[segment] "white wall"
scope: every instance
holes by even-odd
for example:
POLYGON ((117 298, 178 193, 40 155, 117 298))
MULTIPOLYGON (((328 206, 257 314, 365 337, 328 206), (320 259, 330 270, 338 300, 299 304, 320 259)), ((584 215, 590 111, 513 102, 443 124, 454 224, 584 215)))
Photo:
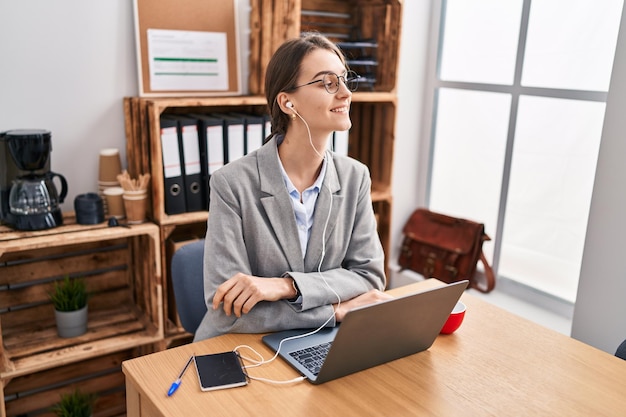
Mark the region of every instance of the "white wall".
POLYGON ((61 209, 72 211, 75 195, 87 192, 97 192, 98 154, 101 148, 118 147, 125 162, 125 136, 122 97, 137 95, 137 82, 132 1, 128 0, 85 1, 77 0, 26 0, 18 1, 0 0, 0 131, 23 128, 48 129, 52 134, 51 168, 68 178, 69 193, 61 209))
POLYGON ((573 337, 613 354, 618 346, 626 337, 626 263, 624 259, 626 232, 626 163, 626 118, 624 114, 626 106, 626 6, 622 14, 622 18, 608 97, 588 225, 571 333, 573 337))
MULTIPOLYGON (((402 237, 402 227, 412 212, 424 199, 423 174, 428 155, 423 155, 421 151, 420 134, 426 119, 424 98, 428 71, 429 41, 431 10, 431 1, 424 0, 403 2, 403 15, 397 87, 398 104, 397 108, 393 179, 393 199, 390 265, 392 270, 396 268, 402 237)), ((391 274, 390 285, 397 286, 395 280, 402 278, 396 274, 391 274)))
MULTIPOLYGON (((82 0, 0 0, 0 131, 21 128, 43 128, 51 131, 53 144, 52 169, 66 176, 70 190, 62 210, 72 210, 75 195, 97 190, 97 165, 99 148, 118 147, 125 159, 125 137, 122 98, 138 94, 132 4, 131 0, 104 0, 87 2, 82 0)), ((626 337, 626 266, 622 261, 623 238, 626 234, 626 188, 622 179, 626 174, 626 165, 622 163, 626 150, 626 142, 622 136, 626 129, 626 120, 621 113, 626 105, 626 40, 619 41, 607 112, 580 284, 572 335, 609 352, 614 351, 618 341, 626 337)), ((424 123, 429 123, 423 100, 429 51, 428 34, 432 2, 428 0, 405 0, 404 5, 398 89, 398 105, 393 182, 394 204, 392 215, 392 264, 397 260, 402 225, 416 206, 422 201, 426 155, 420 154, 420 137, 424 123)))

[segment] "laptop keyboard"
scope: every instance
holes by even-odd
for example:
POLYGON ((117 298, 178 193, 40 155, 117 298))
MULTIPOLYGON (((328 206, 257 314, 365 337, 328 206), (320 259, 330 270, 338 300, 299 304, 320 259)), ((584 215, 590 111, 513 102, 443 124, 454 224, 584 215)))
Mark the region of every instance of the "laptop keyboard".
POLYGON ((327 342, 322 344, 291 352, 289 354, 313 374, 317 376, 332 344, 332 342, 327 342))

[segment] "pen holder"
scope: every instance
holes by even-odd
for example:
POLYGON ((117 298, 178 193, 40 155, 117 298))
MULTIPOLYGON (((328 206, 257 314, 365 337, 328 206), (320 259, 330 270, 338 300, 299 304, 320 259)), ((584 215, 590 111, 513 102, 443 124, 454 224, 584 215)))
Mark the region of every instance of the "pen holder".
POLYGON ((97 193, 87 193, 85 194, 81 194, 75 197, 74 204, 76 218, 76 222, 81 225, 96 224, 100 223, 104 221, 104 211, 102 199, 97 193))

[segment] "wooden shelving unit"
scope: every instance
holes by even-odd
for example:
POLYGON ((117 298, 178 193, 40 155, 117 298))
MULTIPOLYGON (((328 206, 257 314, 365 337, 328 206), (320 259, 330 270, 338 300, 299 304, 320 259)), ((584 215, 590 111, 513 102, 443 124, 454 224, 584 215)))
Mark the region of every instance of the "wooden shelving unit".
MULTIPOLYGON (((258 96, 230 97, 165 99, 155 98, 126 98, 126 108, 135 106, 144 110, 147 134, 143 133, 140 138, 147 137, 142 146, 137 142, 127 150, 130 159, 134 154, 150 155, 150 163, 147 167, 137 160, 135 164, 139 172, 150 172, 152 177, 151 210, 151 219, 161 227, 162 253, 168 254, 163 263, 164 276, 167 282, 171 255, 167 251, 166 240, 187 234, 194 238, 206 232, 206 223, 209 213, 205 211, 168 215, 165 211, 165 189, 163 179, 162 151, 160 137, 159 119, 162 114, 182 114, 192 112, 224 112, 235 111, 262 114, 266 107, 265 98, 258 96)), ((360 93, 353 94, 352 104, 353 126, 350 132, 349 155, 363 162, 369 166, 372 179, 372 197, 379 220, 379 233, 386 253, 389 253, 390 244, 391 208, 392 200, 391 181, 396 105, 395 95, 388 92, 374 92, 360 93)), ((167 289, 164 304, 166 332, 175 335, 183 331, 176 323, 175 310, 171 308, 173 298, 167 289)))
POLYGON ((72 217, 66 217, 64 226, 39 232, 17 232, 6 227, 0 227, 0 365, 3 405, 9 410, 20 399, 19 410, 27 405, 33 411, 47 408, 58 400, 58 393, 68 389, 60 382, 43 401, 21 401, 39 390, 47 390, 48 381, 31 377, 42 372, 52 373, 56 370, 100 357, 148 346, 163 340, 162 285, 160 231, 156 225, 148 223, 126 227, 108 227, 106 223, 90 226, 76 225, 72 217), (57 337, 53 308, 48 296, 55 282, 66 276, 84 278, 90 295, 87 334, 72 338, 57 337), (27 392, 18 388, 29 380, 27 392), (11 394, 5 398, 5 390, 11 394))

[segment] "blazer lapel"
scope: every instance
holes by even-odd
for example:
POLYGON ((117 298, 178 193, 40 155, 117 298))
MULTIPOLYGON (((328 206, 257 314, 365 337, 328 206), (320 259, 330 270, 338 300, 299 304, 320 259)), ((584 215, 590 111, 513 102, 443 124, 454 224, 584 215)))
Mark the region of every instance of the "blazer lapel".
POLYGON ((328 159, 326 173, 316 204, 314 216, 314 221, 306 252, 304 263, 307 271, 316 270, 320 260, 322 249, 322 244, 323 238, 327 243, 332 233, 337 221, 338 215, 338 211, 343 202, 343 196, 338 193, 341 189, 331 152, 327 152, 328 159), (326 223, 328 218, 328 225, 326 223))
POLYGON ((304 267, 295 219, 293 215, 286 218, 281 213, 293 213, 293 208, 282 177, 279 162, 276 142, 275 138, 257 151, 259 176, 262 194, 261 202, 278 241, 289 263, 291 270, 296 271, 303 271, 304 267))

